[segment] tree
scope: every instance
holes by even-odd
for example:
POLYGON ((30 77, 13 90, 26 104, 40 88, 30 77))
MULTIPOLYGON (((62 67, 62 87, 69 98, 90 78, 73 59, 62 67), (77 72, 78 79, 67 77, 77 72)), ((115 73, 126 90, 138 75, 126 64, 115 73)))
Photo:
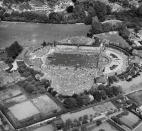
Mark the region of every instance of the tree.
POLYGON ((88 9, 88 14, 92 17, 96 16, 96 12, 94 8, 93 9, 93 5, 90 5, 88 9))
POLYGON ((25 91, 29 93, 30 94, 31 94, 35 91, 35 87, 29 83, 27 84, 26 84, 25 88, 24 86, 25 91))
POLYGON ((66 8, 66 10, 68 13, 72 13, 73 11, 73 6, 70 6, 66 8))
POLYGON ((53 89, 51 86, 49 89, 48 87, 48 92, 51 93, 52 93, 53 89))
POLYGON ((61 14, 54 12, 53 12, 49 14, 49 21, 52 23, 61 23, 61 22, 63 19, 61 14))
POLYGON ((69 119, 67 119, 65 123, 65 127, 66 129, 70 129, 71 125, 72 125, 72 121, 69 119))
POLYGON ((109 8, 105 3, 98 1, 94 1, 93 6, 99 19, 99 20, 103 21, 105 18, 105 17, 108 13, 108 8, 109 8))
POLYGON ((96 123, 97 127, 98 126, 102 124, 102 121, 101 120, 97 120, 96 123))
POLYGON ((86 16, 85 13, 84 9, 82 5, 83 4, 78 3, 80 4, 76 4, 73 12, 74 14, 75 19, 77 19, 84 22, 85 16, 86 16))
POLYGON ((105 100, 107 97, 105 90, 101 90, 100 94, 102 99, 105 100))
POLYGON ((77 107, 78 105, 76 99, 72 98, 66 98, 63 103, 64 103, 65 107, 69 109, 72 109, 77 107))
POLYGON ((105 129, 99 129, 99 131, 105 131, 105 129))
POLYGON ((91 25, 92 23, 92 19, 91 15, 89 15, 85 17, 85 19, 84 23, 87 25, 91 25))
POLYGON ((140 5, 136 12, 138 16, 142 16, 142 5, 140 5))
POLYGON ((113 95, 113 89, 110 87, 106 87, 105 90, 107 96, 109 97, 113 97, 114 93, 113 95))
POLYGON ((72 0, 73 3, 76 3, 78 1, 76 0, 72 0))
POLYGON ((100 84, 97 89, 100 90, 104 90, 105 88, 106 87, 102 84, 100 84))
POLYGON ((84 124, 88 123, 88 115, 84 115, 83 118, 82 124, 83 123, 84 124))
POLYGON ((123 6, 128 7, 129 5, 129 1, 127 0, 123 0, 122 2, 123 6))
POLYGON ((76 128, 71 131, 81 131, 77 128, 76 128))
POLYGON ((50 81, 46 79, 42 79, 41 82, 44 86, 46 89, 51 86, 51 85, 50 81))
POLYGON ((17 56, 22 52, 23 48, 20 44, 19 46, 19 44, 16 40, 15 42, 5 49, 8 57, 15 59, 16 59, 17 56))
POLYGON ((122 93, 123 91, 122 92, 122 87, 118 86, 113 86, 111 87, 114 95, 116 96, 122 93))
POLYGON ((58 95, 57 91, 53 91, 51 94, 54 96, 56 96, 57 93, 58 95))
POLYGON ((86 126, 82 126, 81 129, 81 131, 87 131, 87 127, 86 126))
POLYGON ((102 25, 99 21, 97 16, 92 18, 92 23, 90 32, 93 34, 96 34, 104 32, 103 31, 102 25))
POLYGON ((41 45, 44 47, 48 44, 44 41, 43 42, 41 45))

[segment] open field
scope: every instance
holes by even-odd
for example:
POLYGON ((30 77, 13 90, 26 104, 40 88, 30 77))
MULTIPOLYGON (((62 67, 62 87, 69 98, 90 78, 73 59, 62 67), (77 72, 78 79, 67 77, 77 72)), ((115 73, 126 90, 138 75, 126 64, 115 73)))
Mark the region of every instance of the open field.
POLYGON ((118 115, 118 118, 122 124, 123 125, 127 126, 128 128, 133 129, 141 122, 141 119, 137 116, 130 112, 125 112, 125 114, 123 113, 118 115))
POLYGON ((54 111, 57 112, 55 111, 59 112, 61 110, 54 101, 50 99, 47 95, 43 95, 34 99, 32 99, 32 101, 36 107, 40 110, 41 113, 48 114, 52 114, 54 111))
POLYGON ((141 106, 142 104, 142 90, 138 91, 137 91, 128 95, 127 94, 128 98, 129 98, 136 102, 137 103, 141 106))
POLYGON ((26 93, 19 87, 19 89, 15 88, 7 89, 9 90, 4 90, 0 92, 0 96, 1 102, 0 100, 1 108, 1 109, 4 115, 7 117, 14 127, 22 127, 26 125, 32 124, 36 122, 40 121, 44 119, 47 119, 55 115, 61 111, 61 108, 49 97, 45 94, 43 94, 39 96, 34 96, 30 97, 29 95, 28 98, 26 93))
POLYGON ((17 104, 9 108, 10 112, 14 115, 17 120, 18 118, 18 121, 22 120, 35 115, 39 113, 40 113, 36 107, 29 101, 24 102, 19 104, 17 104))
POLYGON ((22 91, 19 89, 14 89, 16 88, 12 89, 14 88, 10 89, 9 87, 9 89, 1 91, 0 94, 0 100, 3 101, 1 100, 11 99, 11 98, 16 96, 22 94, 22 91))
POLYGON ((28 46, 33 44, 34 45, 41 43, 45 40, 46 41, 48 41, 61 40, 67 37, 76 36, 86 36, 86 35, 90 28, 91 27, 86 25, 68 24, 43 24, 19 22, 1 22, 0 25, 0 48, 3 47, 1 48, 8 46, 16 40, 22 45, 28 45, 28 46))
POLYGON ((133 130, 136 131, 141 131, 142 129, 142 123, 141 123, 133 130))
POLYGON ((111 125, 107 122, 103 122, 101 125, 97 126, 96 125, 88 127, 88 131, 100 131, 100 129, 104 129, 106 131, 119 131, 119 130, 115 128, 115 127, 111 125))

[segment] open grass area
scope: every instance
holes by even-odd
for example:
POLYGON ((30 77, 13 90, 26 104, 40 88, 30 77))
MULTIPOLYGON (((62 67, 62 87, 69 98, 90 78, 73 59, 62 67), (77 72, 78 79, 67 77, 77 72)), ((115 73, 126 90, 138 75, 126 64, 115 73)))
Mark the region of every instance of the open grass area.
POLYGON ((48 114, 53 114, 53 112, 59 112, 61 110, 60 107, 58 107, 56 103, 46 95, 43 95, 34 99, 32 99, 32 101, 37 108, 38 108, 41 113, 48 114))
POLYGON ((96 125, 92 126, 92 125, 88 127, 88 131, 101 131, 99 130, 104 129, 104 131, 120 131, 118 129, 111 125, 107 122, 103 122, 101 125, 97 126, 96 125))
POLYGON ((31 131, 54 131, 54 129, 52 125, 45 125, 47 126, 43 126, 33 130, 31 131))
POLYGON ((19 89, 14 89, 16 88, 12 89, 14 88, 11 88, 4 90, 0 92, 0 100, 3 101, 1 100, 11 99, 11 98, 16 96, 22 94, 22 91, 19 89))
POLYGON ((126 96, 128 96, 128 98, 129 98, 140 105, 142 105, 142 90, 138 91, 137 91, 126 96))
POLYGON ((140 123, 137 127, 137 129, 136 127, 134 131, 141 131, 142 129, 142 123, 140 123))
POLYGON ((14 115, 16 119, 20 121, 24 119, 28 118, 37 114, 40 113, 36 107, 29 101, 24 102, 19 104, 17 104, 9 108, 10 112, 14 115))
POLYGON ((130 112, 125 112, 123 113, 118 115, 118 118, 122 124, 123 125, 124 125, 129 128, 132 129, 134 129, 141 121, 141 119, 137 116, 130 112))

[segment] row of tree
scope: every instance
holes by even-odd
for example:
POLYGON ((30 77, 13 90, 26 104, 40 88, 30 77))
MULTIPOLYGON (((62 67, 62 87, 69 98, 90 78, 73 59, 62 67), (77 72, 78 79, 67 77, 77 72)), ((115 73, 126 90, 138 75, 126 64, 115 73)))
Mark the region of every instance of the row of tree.
POLYGON ((70 109, 75 108, 81 107, 81 106, 90 104, 100 102, 109 98, 111 98, 118 95, 122 93, 122 88, 119 86, 108 86, 100 85, 96 88, 97 87, 93 87, 88 91, 84 91, 83 93, 79 94, 75 94, 71 96, 64 96, 65 98, 64 97, 64 102, 63 102, 66 108, 70 109), (90 99, 90 96, 93 96, 93 100, 90 99))
POLYGON ((23 12, 21 13, 14 11, 10 14, 6 13, 5 12, 2 18, 3 20, 16 21, 30 21, 35 22, 52 23, 69 23, 71 21, 76 22, 85 22, 87 24, 91 24, 92 17, 96 16, 102 21, 104 20, 106 15, 110 14, 111 10, 111 8, 109 6, 102 2, 98 1, 89 1, 81 2, 73 1, 75 6, 76 7, 70 6, 66 8, 68 9, 66 9, 68 13, 72 13, 72 14, 71 18, 67 19, 64 17, 64 13, 51 12, 49 15, 49 17, 44 14, 38 14, 34 12, 23 12), (88 15, 87 16, 85 12, 87 12, 88 15))
MULTIPOLYGON (((65 131, 71 129, 72 127, 73 131, 79 131, 79 128, 74 128, 76 127, 80 127, 81 129, 81 131, 87 131, 87 128, 85 124, 92 122, 93 122, 93 115, 87 116, 89 115, 86 115, 82 116, 77 119, 71 120, 72 119, 67 119, 63 126, 65 128, 63 128, 65 131)), ((102 121, 100 120, 96 120, 94 124, 97 126, 100 126, 102 123, 102 121)), ((104 130, 98 130, 101 131, 106 131, 104 130)))

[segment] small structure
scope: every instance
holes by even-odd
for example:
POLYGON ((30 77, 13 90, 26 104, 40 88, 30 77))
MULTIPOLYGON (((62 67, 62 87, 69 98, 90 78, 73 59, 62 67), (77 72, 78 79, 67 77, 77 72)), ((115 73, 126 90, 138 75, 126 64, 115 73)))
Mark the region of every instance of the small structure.
POLYGON ((106 76, 105 75, 101 75, 101 76, 95 78, 95 82, 98 84, 107 84, 108 81, 106 76))

